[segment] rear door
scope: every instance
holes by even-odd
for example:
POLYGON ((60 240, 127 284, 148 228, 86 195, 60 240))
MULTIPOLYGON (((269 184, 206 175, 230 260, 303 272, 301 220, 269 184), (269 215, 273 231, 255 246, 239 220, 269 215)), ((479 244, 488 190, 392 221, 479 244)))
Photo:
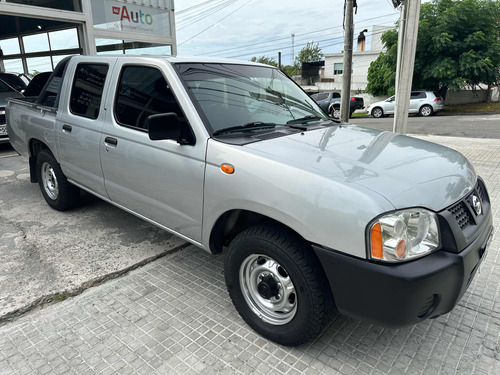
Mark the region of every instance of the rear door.
POLYGON ((418 92, 411 92, 411 94, 409 106, 409 113, 417 113, 422 105, 423 105, 426 98, 426 96, 425 92, 420 92, 416 91, 418 92))
POLYGON ((64 95, 61 103, 62 111, 56 126, 59 143, 60 162, 67 178, 74 181, 83 187, 102 196, 106 196, 103 175, 100 162, 100 147, 101 131, 106 113, 103 104, 103 98, 108 85, 108 74, 115 59, 101 60, 97 63, 96 59, 90 58, 76 59, 70 62, 66 74, 73 78, 64 82, 62 92, 68 92, 70 95, 64 95))
POLYGON ((105 179, 106 192, 112 201, 146 218, 194 241, 201 242, 201 227, 203 200, 203 188, 206 142, 194 139, 191 145, 181 145, 172 140, 151 141, 148 134, 147 119, 150 115, 162 113, 176 113, 181 122, 189 122, 180 106, 165 74, 165 68, 153 65, 127 64, 121 59, 116 67, 117 74, 113 79, 114 83, 107 103, 108 115, 100 143, 101 161, 105 179))

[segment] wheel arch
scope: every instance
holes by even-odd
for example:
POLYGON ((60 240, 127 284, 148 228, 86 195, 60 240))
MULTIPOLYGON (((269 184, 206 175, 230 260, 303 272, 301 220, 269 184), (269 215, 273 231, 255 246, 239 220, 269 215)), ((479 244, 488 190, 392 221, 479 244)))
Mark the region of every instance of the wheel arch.
POLYGON ((341 109, 340 108, 340 103, 331 103, 328 108, 328 112, 330 113, 332 109, 337 108, 341 109))
POLYGON ((296 230, 268 216, 248 210, 242 209, 233 209, 222 214, 216 221, 210 233, 209 242, 210 252, 213 254, 220 254, 222 251, 224 246, 226 246, 241 232, 251 227, 261 224, 268 224, 282 227, 298 236, 302 239, 307 242, 296 230))
POLYGON ((47 149, 52 152, 47 144, 35 138, 31 138, 29 142, 29 156, 30 178, 30 183, 38 183, 38 177, 36 169, 37 158, 39 153, 43 150, 47 149))
POLYGON ((421 105, 419 108, 417 113, 422 116, 423 116, 422 113, 422 108, 426 107, 430 108, 430 114, 427 116, 430 116, 434 114, 434 109, 431 104, 426 103, 426 104, 421 105))

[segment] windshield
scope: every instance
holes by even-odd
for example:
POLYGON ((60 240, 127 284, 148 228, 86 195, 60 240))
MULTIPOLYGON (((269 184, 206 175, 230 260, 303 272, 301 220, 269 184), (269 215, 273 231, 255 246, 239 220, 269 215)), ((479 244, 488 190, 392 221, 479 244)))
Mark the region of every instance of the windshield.
POLYGON ((320 120, 329 120, 328 116, 318 107, 316 103, 291 80, 277 69, 266 67, 242 65, 222 64, 181 63, 176 66, 189 91, 208 121, 211 131, 221 133, 221 130, 247 124, 263 123, 283 125, 292 120, 307 118, 304 122, 313 118, 320 120))

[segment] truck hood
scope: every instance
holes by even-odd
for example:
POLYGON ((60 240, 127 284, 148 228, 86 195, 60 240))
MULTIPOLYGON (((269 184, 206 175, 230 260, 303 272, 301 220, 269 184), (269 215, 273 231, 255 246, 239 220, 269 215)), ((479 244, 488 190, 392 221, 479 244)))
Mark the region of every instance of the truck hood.
POLYGON ((397 209, 412 207, 424 207, 435 211, 439 211, 451 205, 474 188, 477 177, 471 164, 463 155, 456 151, 440 145, 407 136, 356 126, 348 125, 318 129, 266 141, 248 144, 246 147, 277 161, 306 170, 343 184, 357 185, 375 192, 387 199, 397 209))

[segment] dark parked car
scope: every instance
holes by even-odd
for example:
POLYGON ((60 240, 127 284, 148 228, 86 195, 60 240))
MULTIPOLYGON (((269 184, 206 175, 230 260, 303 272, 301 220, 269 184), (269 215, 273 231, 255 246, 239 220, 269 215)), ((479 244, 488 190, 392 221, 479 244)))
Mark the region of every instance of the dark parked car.
POLYGON ((41 72, 43 73, 39 73, 33 77, 23 94, 27 97, 31 97, 38 96, 45 85, 50 76, 51 76, 52 72, 41 72))
POLYGON ((21 93, 15 90, 11 86, 0 80, 0 144, 9 142, 8 137, 6 126, 5 108, 7 105, 7 98, 19 98, 24 96, 21 93))
POLYGON ((23 73, 17 73, 4 72, 0 73, 0 80, 1 80, 6 83, 14 89, 22 93, 26 88, 30 81, 29 77, 23 73))
MULTIPOLYGON (((324 112, 330 114, 332 118, 340 119, 340 110, 341 94, 337 92, 319 92, 321 93, 312 94, 311 98, 317 102, 324 112)), ((364 108, 364 102, 363 98, 357 97, 351 97, 350 102, 350 117, 355 110, 364 108)))

